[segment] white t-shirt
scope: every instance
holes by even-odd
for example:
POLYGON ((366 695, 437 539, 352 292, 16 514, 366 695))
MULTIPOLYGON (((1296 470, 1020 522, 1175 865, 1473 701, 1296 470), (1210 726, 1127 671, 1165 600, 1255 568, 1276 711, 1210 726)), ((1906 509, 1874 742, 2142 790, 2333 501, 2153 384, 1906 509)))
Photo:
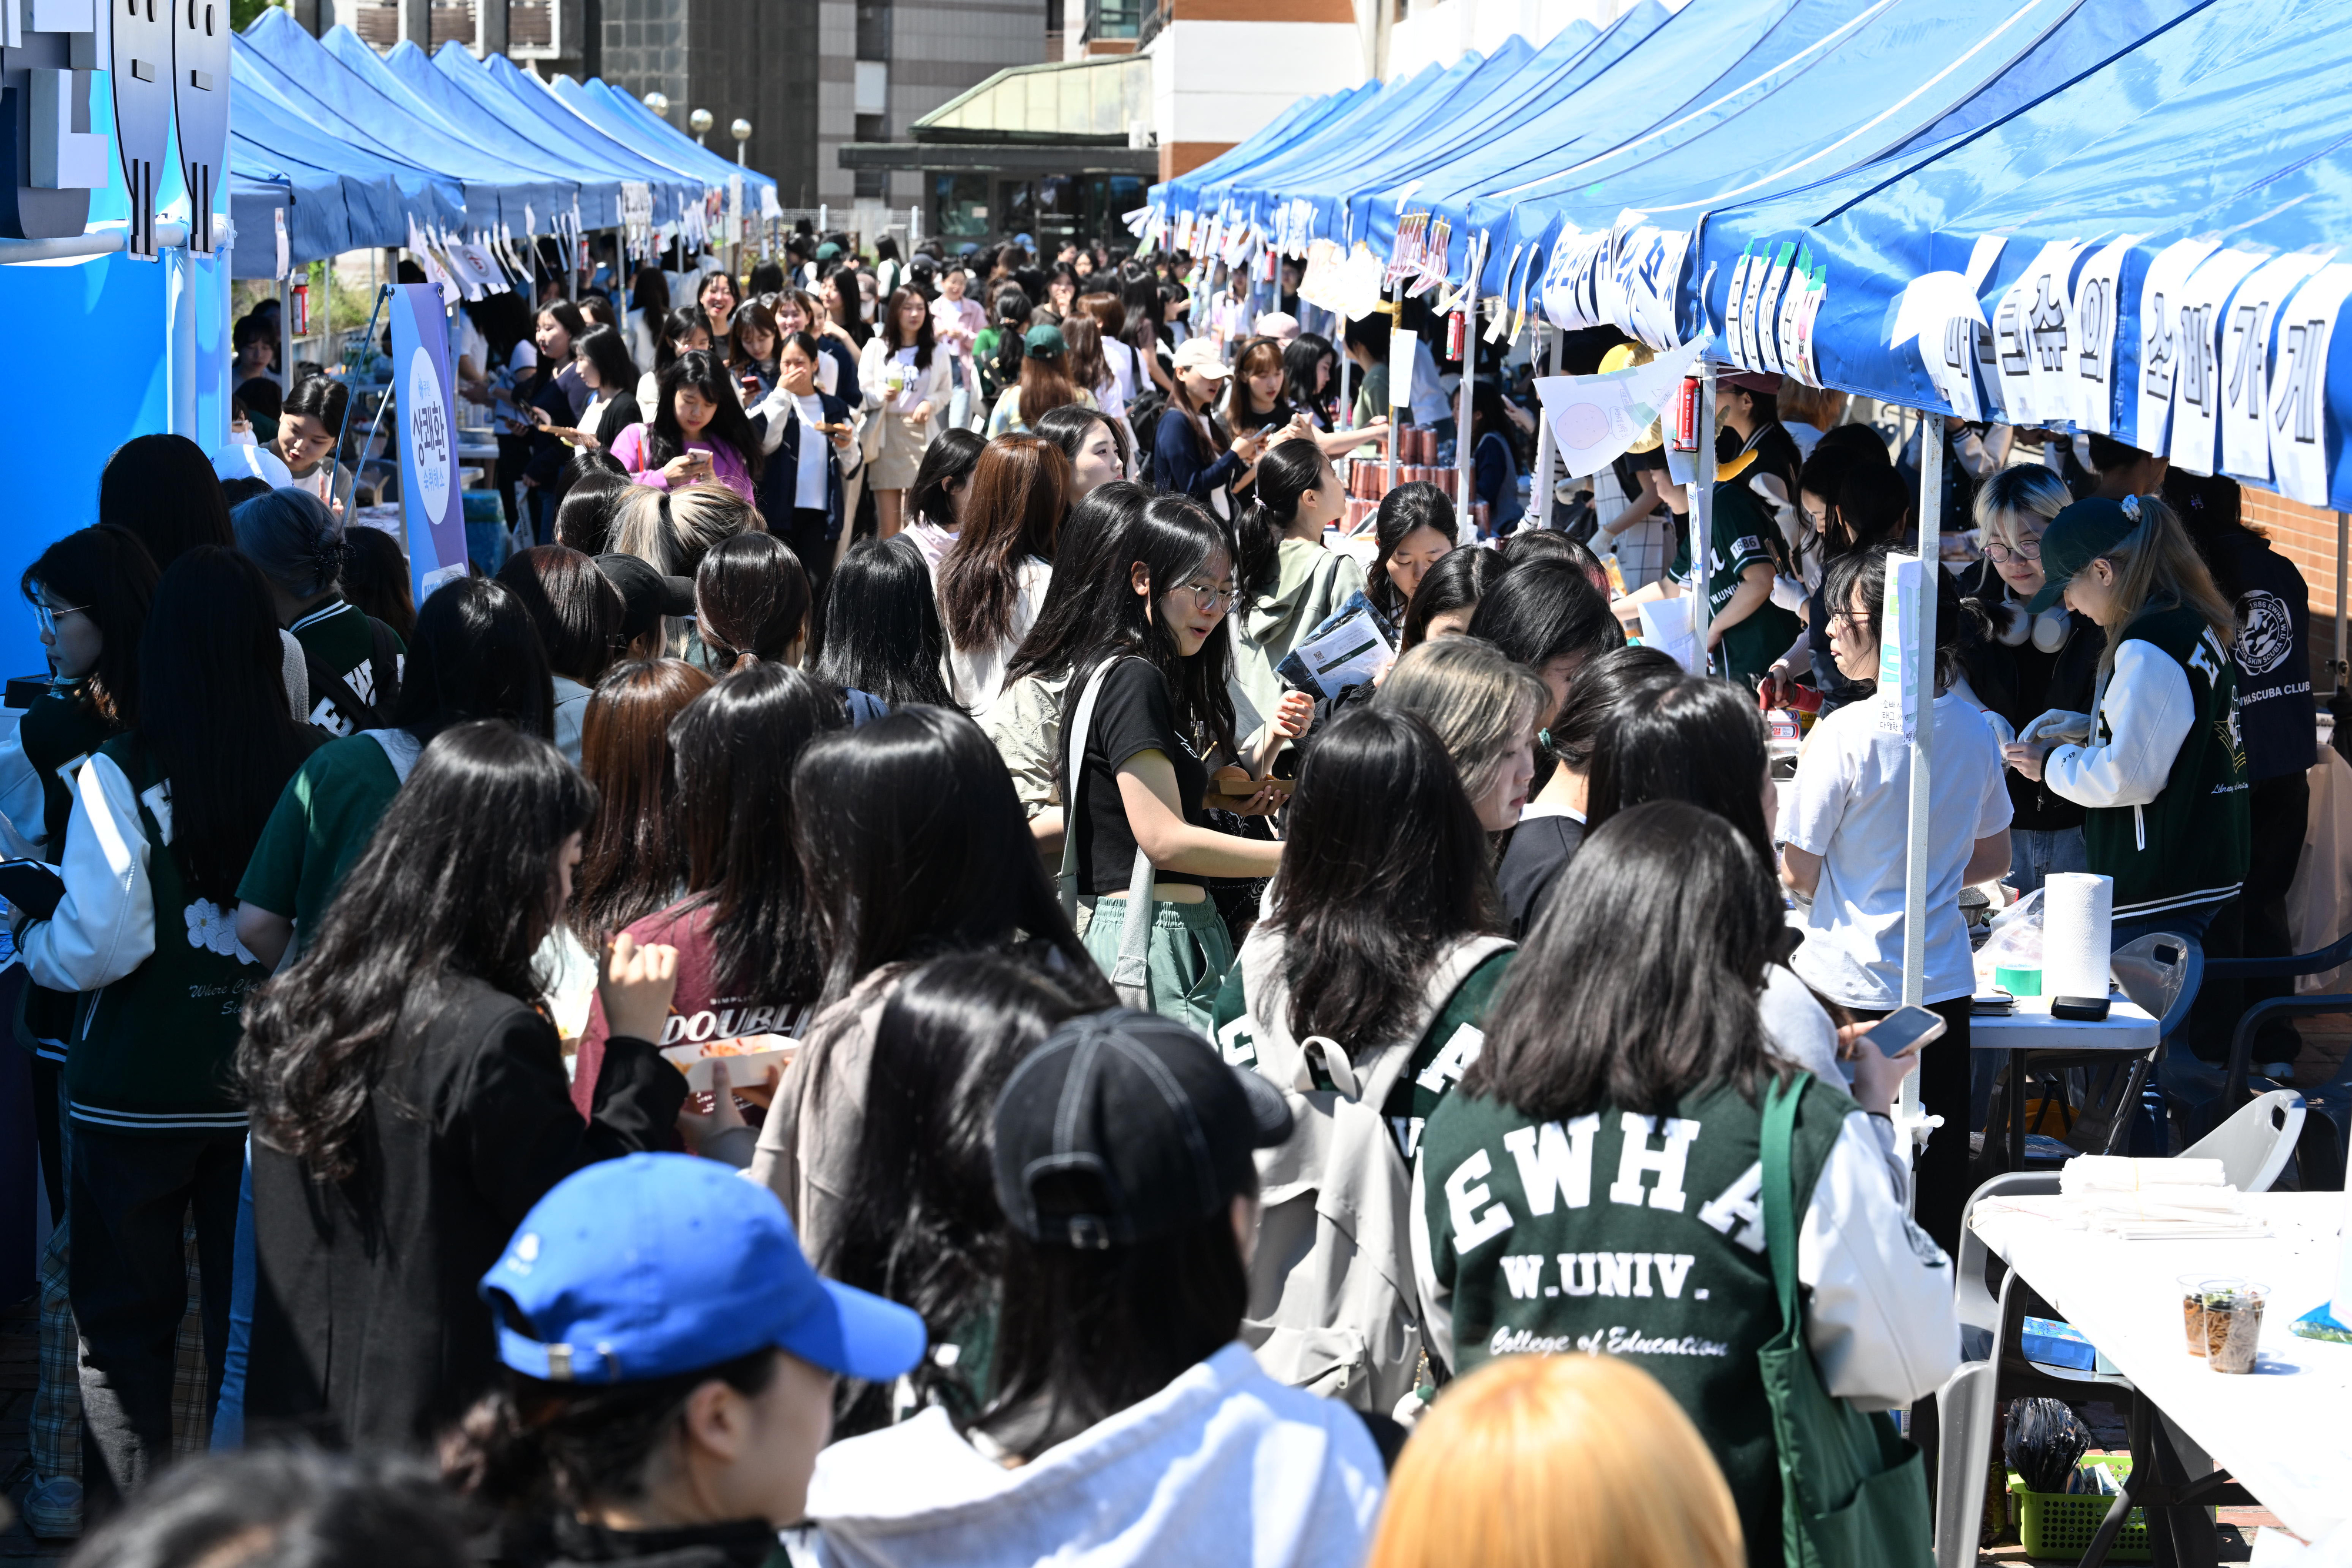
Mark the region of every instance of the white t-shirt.
POLYGON ((797 404, 801 424, 794 495, 795 508, 824 510, 828 507, 827 437, 814 426, 825 419, 821 400, 814 394, 792 400, 797 404))
POLYGON ((1016 594, 1007 637, 999 644, 968 650, 950 647, 944 670, 953 698, 976 717, 982 716, 1002 693, 1004 674, 1012 656, 1037 619, 1052 578, 1052 565, 1034 556, 1024 559, 1016 569, 1016 594))
MULTIPOLYGON (((1806 938, 1789 961, 1798 975, 1822 995, 1847 1007, 1890 1009, 1900 1003, 1905 877, 1909 816, 1909 750, 1900 735, 1880 729, 1881 705, 1868 700, 1840 708, 1821 722, 1803 750, 1783 819, 1786 842, 1824 858, 1806 925, 1806 938)), ((1961 880, 1976 841, 2007 831, 2012 819, 1999 747, 1980 711, 1949 692, 1935 701, 1930 789, 1926 1001, 1932 1003, 1973 994, 1974 973, 1965 925, 1957 906, 1961 880)))

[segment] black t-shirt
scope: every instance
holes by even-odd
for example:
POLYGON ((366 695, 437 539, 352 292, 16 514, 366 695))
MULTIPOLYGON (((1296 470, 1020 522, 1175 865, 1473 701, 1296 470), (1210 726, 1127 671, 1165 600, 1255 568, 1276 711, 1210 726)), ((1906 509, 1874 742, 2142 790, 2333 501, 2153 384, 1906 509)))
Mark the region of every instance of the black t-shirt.
POLYGON ((2225 537, 2210 549, 2227 552, 2239 593, 2234 606, 2239 631, 2230 652, 2237 672, 2237 697, 2248 780, 2252 783, 2304 771, 2313 765, 2316 750, 2309 649, 2309 600, 2307 585, 2296 567, 2252 533, 2241 530, 2225 537))
POLYGON ((1497 871, 1497 881, 1513 939, 1524 941, 1549 888, 1580 847, 1585 832, 1584 821, 1570 815, 1524 818, 1514 831, 1497 871))
MULTIPOLYGON (((1132 875, 1136 845, 1118 789, 1117 772, 1122 765, 1144 751, 1160 750, 1172 762, 1185 821, 1205 827, 1206 766, 1179 735, 1166 681, 1150 662, 1130 656, 1119 660, 1104 677, 1093 713, 1084 757, 1084 806, 1088 828, 1077 842, 1078 885, 1094 894, 1126 892, 1132 875)), ((1202 883, 1199 875, 1162 870, 1156 876, 1162 882, 1202 883)))

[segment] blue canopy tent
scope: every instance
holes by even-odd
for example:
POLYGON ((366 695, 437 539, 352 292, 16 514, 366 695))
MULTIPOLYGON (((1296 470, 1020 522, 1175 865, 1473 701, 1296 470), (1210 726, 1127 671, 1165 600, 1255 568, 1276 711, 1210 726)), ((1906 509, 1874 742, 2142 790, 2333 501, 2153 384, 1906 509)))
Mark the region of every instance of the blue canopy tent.
MULTIPOLYGON (((1279 193, 1289 180, 1311 177, 1338 162, 1341 167, 1355 149, 1383 142, 1400 128, 1426 123, 1425 117, 1451 96, 1454 88, 1485 62, 1474 50, 1447 68, 1433 64, 1408 79, 1389 84, 1376 98, 1369 99, 1308 137, 1228 179, 1202 183, 1193 192, 1198 212, 1207 214, 1224 208, 1242 191, 1244 181, 1253 191, 1279 193)), ((1237 205, 1230 215, 1247 215, 1237 205)))
POLYGON ((272 86, 315 121, 353 145, 377 148, 405 162, 460 181, 467 223, 487 228, 503 220, 520 228, 526 205, 546 210, 568 208, 577 189, 576 183, 511 165, 420 119, 349 70, 283 11, 270 7, 231 43, 239 65, 272 86))
POLYGON ((757 214, 773 204, 762 198, 761 191, 773 192, 774 180, 699 144, 653 113, 635 99, 594 78, 580 82, 568 76, 558 76, 549 85, 550 90, 562 102, 611 136, 688 177, 701 180, 705 185, 724 190, 733 177, 742 177, 747 214, 757 214))
POLYGON ((479 83, 486 89, 485 99, 509 122, 535 127, 533 139, 552 138, 557 144, 577 148, 579 156, 629 172, 625 178, 656 187, 656 222, 674 220, 688 204, 699 204, 706 183, 688 179, 612 138, 557 100, 545 85, 526 75, 502 56, 480 61, 451 43, 435 54, 434 68, 465 84, 479 83), (665 191, 670 198, 667 214, 659 194, 665 191))
POLYGON ((1496 84, 1475 114, 1451 127, 1440 125, 1398 144, 1355 177, 1343 176, 1286 191, 1287 199, 1307 201, 1314 209, 1316 232, 1327 237, 1352 239, 1370 204, 1384 194, 1411 185, 1444 168, 1456 157, 1488 140, 1499 138, 1571 87, 1575 72, 1592 54, 1602 33, 1580 20, 1563 28, 1507 78, 1496 84), (1360 212, 1353 204, 1359 197, 1365 205, 1360 212))
MULTIPOLYGON (((1774 37, 1784 18, 1808 0, 1772 0, 1761 5, 1744 0, 1695 0, 1659 22, 1578 88, 1519 127, 1507 141, 1491 144, 1428 180, 1413 195, 1408 211, 1446 219, 1454 231, 1448 256, 1455 263, 1466 253, 1470 202, 1492 190, 1601 153, 1647 128, 1707 101, 1802 46, 1774 37)), ((1400 213, 1397 203, 1372 204, 1367 236, 1377 252, 1392 247, 1400 213)))
MULTIPOLYGON (((1323 119, 1345 111, 1349 105, 1380 89, 1379 82, 1368 81, 1349 89, 1297 99, 1253 134, 1181 176, 1195 184, 1216 180, 1241 170, 1294 141, 1323 119)), ((1169 214, 1172 182, 1152 184, 1148 193, 1148 204, 1164 217, 1169 214)))
POLYGON ((444 44, 440 55, 449 57, 447 69, 414 43, 403 41, 386 56, 383 64, 394 77, 452 120, 498 125, 519 141, 582 172, 583 223, 603 221, 590 217, 593 186, 608 183, 614 190, 614 218, 617 222, 618 186, 623 181, 652 184, 656 222, 675 218, 681 195, 674 176, 664 171, 656 179, 637 158, 621 156, 590 140, 572 137, 539 116, 527 112, 490 79, 468 53, 455 43, 444 44))
MULTIPOLYGON (((316 245, 346 236, 352 246, 404 245, 406 241, 408 214, 444 223, 462 223, 467 209, 461 183, 355 141, 324 125, 271 82, 264 63, 245 53, 232 53, 232 141, 252 144, 281 159, 335 177, 342 193, 342 231, 340 236, 331 227, 312 228, 313 216, 298 213, 290 221, 316 245)), ((304 260, 335 253, 324 247, 304 260)))
POLYGON ((1326 141, 1292 157, 1271 161, 1262 169, 1244 170, 1223 186, 1239 212, 1262 223, 1287 201, 1341 182, 1360 183, 1360 188, 1381 189, 1380 164, 1425 139, 1430 127, 1456 124, 1483 116, 1517 81, 1538 53, 1524 39, 1514 35, 1490 56, 1467 52, 1408 110, 1380 118, 1338 147, 1326 141))
POLYGON ((1214 209, 1232 179, 1242 173, 1265 174, 1291 158, 1311 154, 1331 138, 1365 133, 1397 105, 1425 90, 1445 74, 1433 63, 1412 78, 1381 84, 1341 104, 1275 150, 1245 168, 1202 178, 1200 169, 1168 182, 1169 202, 1168 214, 1171 220, 1186 213, 1203 217, 1214 209))
POLYGON ((460 94, 435 72, 412 42, 397 46, 415 54, 425 68, 420 83, 402 76, 348 27, 337 26, 319 41, 340 64, 411 114, 453 136, 488 151, 516 168, 540 172, 554 183, 575 189, 586 223, 606 226, 619 221, 619 182, 529 141, 460 94))
POLYGON ((2316 256, 2352 232, 2352 149, 2336 117, 2296 88, 2352 62, 2344 0, 2209 0, 1976 133, 1922 154, 1914 146, 1846 179, 1711 216, 1701 255, 1711 324, 1729 298, 1721 258, 1750 246, 1799 237, 1811 249, 1826 282, 1814 337, 1824 382, 1937 410, 1979 398, 2000 406, 2010 343, 2000 308, 2013 284, 2052 266, 2044 248, 2078 245, 2044 293, 2064 295, 2075 367, 2090 353, 2098 385, 2073 404, 2085 423, 2201 468, 2219 464, 2246 481, 2284 488, 2310 504, 2352 507, 2344 433, 2352 415, 2352 342, 2329 329, 2342 294, 2317 293, 2316 256), (2168 248, 2196 236, 2218 245, 2210 265, 2174 272, 2165 287, 2217 321, 2204 367, 2245 347, 2219 338, 2263 256, 2285 256, 2285 271, 2268 271, 2259 312, 2239 325, 2263 329, 2245 367, 2273 378, 2266 391, 2325 400, 2323 488, 2279 483, 2284 473, 2168 441, 2192 345, 2174 340, 2175 319, 2142 319, 2142 285, 2168 248), (2326 334, 2326 361, 2315 366, 2285 335, 2288 319, 2317 313, 2326 334), (2143 344, 2152 336, 2177 361, 2144 380, 2143 344), (2283 373, 2313 378, 2300 389, 2280 385, 2283 373), (2137 394, 2153 380, 2162 391, 2150 405, 2137 394), (1944 352, 1954 342, 1970 348, 1954 365, 1944 352), (2102 318, 2084 290, 2096 284, 2102 318))

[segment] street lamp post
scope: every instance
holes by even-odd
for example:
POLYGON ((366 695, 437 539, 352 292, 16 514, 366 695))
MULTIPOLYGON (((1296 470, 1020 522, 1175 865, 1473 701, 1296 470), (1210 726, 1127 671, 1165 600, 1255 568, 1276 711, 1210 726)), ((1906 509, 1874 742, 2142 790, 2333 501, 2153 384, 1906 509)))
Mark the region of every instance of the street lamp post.
POLYGON ((695 135, 698 145, 704 145, 707 134, 715 123, 714 116, 706 109, 698 108, 691 112, 688 118, 688 125, 695 135))
POLYGON ((657 117, 667 120, 670 108, 670 101, 665 93, 656 90, 644 95, 642 101, 648 110, 657 117))
POLYGON ((738 166, 746 165, 746 146, 752 132, 752 125, 748 120, 738 118, 732 121, 730 128, 730 133, 738 145, 738 166))

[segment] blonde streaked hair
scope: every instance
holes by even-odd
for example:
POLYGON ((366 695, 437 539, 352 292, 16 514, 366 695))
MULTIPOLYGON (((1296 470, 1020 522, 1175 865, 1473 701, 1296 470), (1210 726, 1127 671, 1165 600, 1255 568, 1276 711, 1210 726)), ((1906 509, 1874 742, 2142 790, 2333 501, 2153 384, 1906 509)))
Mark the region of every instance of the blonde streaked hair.
POLYGON ((1973 504, 1973 519, 1984 538, 1998 535, 2003 543, 2013 546, 2021 540, 2029 517, 2036 529, 2043 529, 2074 498, 2063 481, 2051 470, 2038 465, 2020 465, 2000 468, 1979 487, 1973 504))
POLYGON ((1549 691, 1537 673, 1515 662, 1487 642, 1469 637, 1455 637, 1421 643, 1400 658, 1380 687, 1376 701, 1381 706, 1418 716, 1437 734, 1460 775, 1465 793, 1475 803, 1492 788, 1512 748, 1522 740, 1531 741, 1538 719, 1550 703, 1549 691))
POLYGON ((1737 1508, 1710 1449, 1683 1409, 1651 1375, 1628 1361, 1605 1354, 1501 1356, 1449 1385, 1416 1427, 1395 1468, 1368 1568, 1740 1568, 1746 1560, 1737 1508))
POLYGON ((2106 560, 2116 575, 2114 595, 2117 615, 2097 668, 2101 682, 2111 674, 2121 630, 2145 612, 2184 606, 2196 612, 2212 629, 2226 650, 2237 635, 2235 612, 2216 585, 2208 566, 2176 514, 2158 496, 2130 497, 2123 503, 2127 510, 2137 508, 2138 528, 2095 559, 2106 560))
POLYGON ((680 486, 668 491, 644 485, 632 486, 624 495, 616 512, 611 545, 613 552, 635 556, 666 575, 694 577, 703 557, 720 540, 742 533, 765 530, 764 519, 752 505, 721 483, 710 482, 680 486))

